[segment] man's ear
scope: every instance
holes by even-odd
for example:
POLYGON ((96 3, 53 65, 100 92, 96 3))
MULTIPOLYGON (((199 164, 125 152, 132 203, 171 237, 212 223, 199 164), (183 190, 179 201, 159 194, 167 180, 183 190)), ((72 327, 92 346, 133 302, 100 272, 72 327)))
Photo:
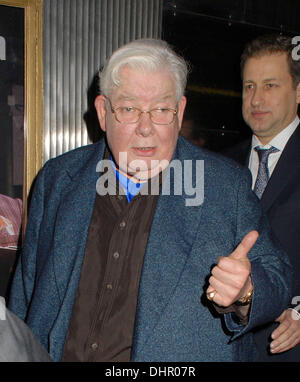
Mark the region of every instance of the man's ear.
POLYGON ((182 96, 182 97, 178 103, 178 117, 179 127, 179 131, 181 128, 183 119, 184 111, 186 106, 187 100, 185 96, 182 96))
POLYGON ((95 100, 94 103, 94 104, 97 114, 101 129, 105 132, 106 130, 106 97, 102 95, 98 95, 95 100))

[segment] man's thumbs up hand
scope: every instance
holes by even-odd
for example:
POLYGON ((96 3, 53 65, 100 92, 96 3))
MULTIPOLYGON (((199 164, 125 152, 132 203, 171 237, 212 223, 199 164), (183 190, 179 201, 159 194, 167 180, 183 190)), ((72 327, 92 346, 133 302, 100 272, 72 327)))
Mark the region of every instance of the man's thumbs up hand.
POLYGON ((234 302, 243 297, 253 288, 250 275, 251 268, 251 264, 248 258, 248 253, 255 243, 258 237, 258 231, 250 231, 243 239, 234 251, 228 257, 219 257, 217 264, 211 271, 212 275, 209 280, 209 286, 206 292, 208 299, 212 300, 217 304, 221 306, 227 307, 233 304, 234 302))
POLYGON ((240 244, 237 247, 228 257, 233 259, 240 260, 244 260, 248 259, 248 253, 251 249, 255 243, 258 237, 259 236, 257 231, 250 231, 242 240, 240 244))

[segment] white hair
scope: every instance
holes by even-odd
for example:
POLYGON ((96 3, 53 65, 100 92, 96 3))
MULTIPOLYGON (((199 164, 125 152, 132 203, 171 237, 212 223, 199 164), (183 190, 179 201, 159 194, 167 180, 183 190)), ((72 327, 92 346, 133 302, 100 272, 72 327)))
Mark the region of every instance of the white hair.
POLYGON ((188 64, 184 59, 175 53, 165 41, 157 39, 141 39, 129 43, 121 47, 114 52, 100 73, 100 89, 102 94, 109 96, 114 89, 120 86, 120 71, 124 66, 128 66, 133 69, 151 71, 167 70, 174 77, 176 88, 176 97, 178 102, 183 95, 186 86, 188 71, 188 64))

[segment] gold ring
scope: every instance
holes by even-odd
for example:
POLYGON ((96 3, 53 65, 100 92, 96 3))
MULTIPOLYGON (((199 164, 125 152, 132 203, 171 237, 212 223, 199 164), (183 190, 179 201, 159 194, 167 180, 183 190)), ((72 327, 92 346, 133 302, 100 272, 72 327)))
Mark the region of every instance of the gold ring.
POLYGON ((207 299, 211 301, 212 301, 215 296, 216 292, 216 290, 214 290, 208 293, 207 294, 207 299))

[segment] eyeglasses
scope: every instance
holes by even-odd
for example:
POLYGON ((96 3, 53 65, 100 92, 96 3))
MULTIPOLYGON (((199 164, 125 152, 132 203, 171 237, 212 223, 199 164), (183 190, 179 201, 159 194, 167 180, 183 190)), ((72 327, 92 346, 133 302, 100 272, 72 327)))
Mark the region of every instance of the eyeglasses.
POLYGON ((110 104, 111 110, 114 115, 116 120, 120 123, 133 124, 138 122, 140 118, 142 113, 148 113, 152 122, 159 125, 167 125, 172 123, 178 111, 177 109, 165 108, 157 108, 147 111, 143 111, 137 108, 129 106, 121 106, 117 108, 113 107, 108 97, 106 97, 110 104))

